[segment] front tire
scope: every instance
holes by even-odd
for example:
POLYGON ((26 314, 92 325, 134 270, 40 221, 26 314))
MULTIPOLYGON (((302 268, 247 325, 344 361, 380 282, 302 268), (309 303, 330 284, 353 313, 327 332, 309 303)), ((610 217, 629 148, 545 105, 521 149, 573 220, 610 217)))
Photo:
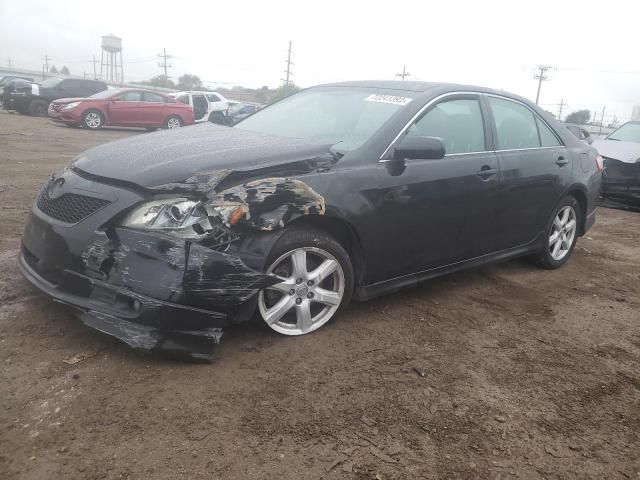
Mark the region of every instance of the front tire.
POLYGON ((48 104, 45 100, 34 100, 29 103, 27 109, 28 113, 33 116, 43 117, 47 116, 48 104))
POLYGON ((165 129, 172 129, 179 128, 183 126, 183 122, 181 118, 179 116, 175 115, 170 115, 166 120, 164 125, 165 129))
POLYGON ((103 115, 98 110, 92 109, 87 111, 83 114, 82 121, 82 127, 92 130, 96 130, 102 128, 104 121, 103 115))
POLYGON ((287 335, 302 335, 310 333, 320 328, 330 321, 337 313, 344 310, 350 302, 354 285, 354 276, 352 264, 347 253, 339 243, 324 232, 309 228, 291 228, 276 242, 266 262, 267 267, 266 272, 281 277, 282 282, 261 291, 258 300, 258 310, 263 320, 276 332, 287 335))
POLYGON ((582 214, 580 206, 577 200, 572 196, 565 196, 554 210, 547 223, 545 233, 542 250, 533 258, 536 264, 542 268, 549 269, 555 269, 559 268, 567 262, 573 251, 578 238, 579 224, 582 214))

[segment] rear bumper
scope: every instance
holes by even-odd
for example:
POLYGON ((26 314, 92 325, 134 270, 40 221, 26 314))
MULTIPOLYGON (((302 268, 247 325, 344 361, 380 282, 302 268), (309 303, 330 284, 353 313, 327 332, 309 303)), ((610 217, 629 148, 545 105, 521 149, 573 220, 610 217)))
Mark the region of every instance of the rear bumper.
POLYGON ((10 95, 4 95, 2 107, 6 110, 26 110, 27 107, 32 97, 25 95, 24 96, 12 94, 10 95))

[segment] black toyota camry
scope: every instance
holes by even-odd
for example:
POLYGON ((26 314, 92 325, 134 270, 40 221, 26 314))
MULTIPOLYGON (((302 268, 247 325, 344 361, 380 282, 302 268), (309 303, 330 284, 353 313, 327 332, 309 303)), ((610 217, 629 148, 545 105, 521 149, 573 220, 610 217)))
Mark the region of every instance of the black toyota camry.
POLYGON ((325 325, 354 299, 366 300, 446 273, 519 256, 529 256, 542 268, 559 268, 569 259, 577 239, 594 224, 602 165, 595 150, 578 139, 531 102, 511 94, 477 87, 404 81, 338 83, 307 89, 261 110, 232 128, 208 124, 138 136, 92 148, 73 160, 68 168, 53 174, 36 197, 23 236, 19 267, 28 280, 57 300, 75 307, 88 325, 144 350, 184 351, 196 358, 207 358, 226 327, 258 315, 275 331, 287 335, 305 335, 325 325))

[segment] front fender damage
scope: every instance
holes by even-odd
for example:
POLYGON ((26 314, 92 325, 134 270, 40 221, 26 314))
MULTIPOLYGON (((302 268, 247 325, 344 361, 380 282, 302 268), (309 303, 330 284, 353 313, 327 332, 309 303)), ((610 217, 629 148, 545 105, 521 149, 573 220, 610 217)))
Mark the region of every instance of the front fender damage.
MULTIPOLYGON (((159 305, 147 309, 145 302, 138 302, 139 312, 126 312, 131 318, 103 307, 85 310, 80 317, 87 325, 117 338, 134 348, 155 352, 167 352, 195 360, 210 360, 226 326, 250 318, 259 291, 279 282, 277 277, 262 272, 270 249, 280 235, 277 231, 301 215, 324 215, 325 199, 302 180, 282 177, 271 177, 246 182, 220 191, 208 190, 204 202, 210 215, 206 235, 197 241, 181 239, 169 235, 116 227, 97 232, 81 258, 86 276, 120 291, 130 292, 132 297, 176 306, 168 310, 159 305), (225 228, 233 234, 233 241, 224 245, 217 243, 219 228, 225 228), (232 208, 235 214, 232 222, 219 216, 220 206, 232 208)), ((230 173, 225 170, 189 179, 188 190, 199 193, 217 183, 230 173)), ((171 191, 181 190, 184 184, 177 183, 170 186, 171 191)))

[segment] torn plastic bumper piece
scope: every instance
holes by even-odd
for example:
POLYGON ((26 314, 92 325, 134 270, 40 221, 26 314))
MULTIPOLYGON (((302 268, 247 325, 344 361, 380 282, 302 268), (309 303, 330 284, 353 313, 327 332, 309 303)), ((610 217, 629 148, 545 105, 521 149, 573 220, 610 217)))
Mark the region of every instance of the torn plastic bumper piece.
MULTIPOLYGON (((242 317, 249 317, 252 302, 260 290, 280 281, 274 277, 249 268, 239 257, 215 251, 197 244, 126 229, 117 229, 117 239, 113 240, 102 234, 96 234, 77 261, 66 265, 55 264, 59 248, 54 252, 36 248, 42 244, 32 242, 30 234, 24 237, 18 265, 24 276, 34 285, 58 301, 80 310, 80 318, 88 326, 115 337, 132 347, 153 352, 163 352, 197 361, 209 360, 222 335, 222 329, 242 317), (32 245, 35 253, 28 248, 32 245)), ((52 236, 54 232, 44 224, 34 231, 52 236)))
POLYGON ((159 352, 200 361, 210 360, 216 346, 219 342, 223 332, 222 327, 228 325, 227 314, 160 301, 134 293, 70 271, 62 272, 60 283, 52 284, 39 275, 29 263, 28 254, 23 250, 18 260, 18 267, 27 280, 55 300, 79 310, 79 318, 88 326, 119 339, 131 347, 151 352, 159 352))

